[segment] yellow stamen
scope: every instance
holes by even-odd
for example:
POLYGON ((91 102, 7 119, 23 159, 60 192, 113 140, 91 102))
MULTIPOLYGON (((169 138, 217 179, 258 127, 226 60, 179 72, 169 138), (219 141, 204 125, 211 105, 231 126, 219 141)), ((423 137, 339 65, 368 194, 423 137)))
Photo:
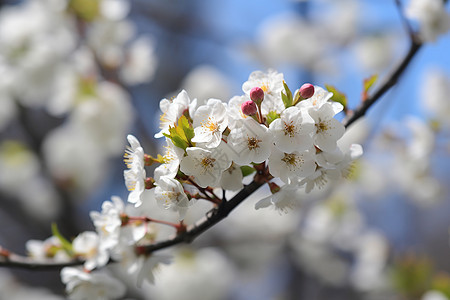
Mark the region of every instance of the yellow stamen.
POLYGON ((269 87, 267 83, 263 83, 260 87, 265 93, 267 93, 269 89, 269 87))
POLYGON ((296 166, 303 163, 304 161, 302 158, 295 154, 289 154, 285 153, 283 158, 281 160, 287 164, 287 165, 296 166))
POLYGON ((217 160, 211 157, 204 157, 201 162, 201 164, 203 167, 205 172, 206 172, 208 168, 209 169, 214 167, 214 162, 217 160))
POLYGON ((201 126, 211 132, 217 132, 219 130, 219 126, 217 122, 214 122, 213 118, 209 117, 208 116, 208 120, 205 122, 201 122, 201 126))
POLYGON ((248 142, 247 140, 248 145, 248 149, 251 150, 252 150, 256 149, 260 147, 259 144, 259 143, 263 141, 261 140, 260 140, 255 137, 248 137, 248 142))
POLYGON ((328 122, 323 122, 322 120, 319 124, 315 124, 316 128, 316 133, 318 133, 326 131, 330 129, 328 122))
POLYGON ((284 128, 285 126, 284 131, 285 135, 289 135, 289 137, 293 137, 295 134, 295 125, 294 127, 293 122, 292 120, 289 124, 285 123, 284 124, 284 128))

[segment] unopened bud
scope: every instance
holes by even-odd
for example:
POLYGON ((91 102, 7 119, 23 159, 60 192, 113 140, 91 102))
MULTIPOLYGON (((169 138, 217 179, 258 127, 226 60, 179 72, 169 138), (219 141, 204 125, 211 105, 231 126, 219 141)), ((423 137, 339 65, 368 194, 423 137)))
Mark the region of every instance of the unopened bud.
POLYGON ((151 189, 155 187, 155 180, 153 178, 149 177, 148 176, 145 180, 145 189, 151 189))
POLYGON ((313 96, 315 91, 315 90, 313 85, 309 83, 306 83, 302 85, 299 91, 301 96, 303 99, 307 99, 313 96))
POLYGON ((268 183, 271 193, 274 194, 280 191, 281 188, 275 183, 274 182, 270 182, 268 183))
POLYGON ((256 103, 250 100, 246 101, 247 102, 242 103, 241 108, 243 114, 250 116, 255 115, 257 112, 257 107, 256 103))
POLYGON ((250 94, 250 98, 252 101, 259 102, 263 100, 264 98, 264 90, 259 87, 255 87, 251 89, 250 94))

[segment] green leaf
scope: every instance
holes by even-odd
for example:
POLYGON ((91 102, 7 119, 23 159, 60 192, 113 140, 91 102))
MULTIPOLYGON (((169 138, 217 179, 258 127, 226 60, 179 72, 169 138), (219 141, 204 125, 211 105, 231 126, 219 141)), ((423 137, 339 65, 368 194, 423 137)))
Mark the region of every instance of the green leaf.
POLYGON ((56 223, 52 223, 51 227, 53 236, 55 236, 61 243, 63 249, 71 256, 73 255, 73 248, 71 242, 70 242, 65 238, 62 235, 59 231, 59 230, 56 223))
POLYGON ((364 88, 364 92, 367 93, 370 88, 375 84, 378 79, 378 75, 376 74, 375 74, 364 80, 363 86, 364 88))
POLYGON ((178 127, 179 125, 182 129, 186 138, 187 141, 190 145, 191 141, 191 140, 194 136, 194 130, 192 126, 189 122, 189 121, 185 115, 182 115, 179 120, 178 123, 178 127))
POLYGON ((178 124, 173 127, 169 127, 169 134, 163 134, 172 141, 175 146, 183 149, 184 151, 188 146, 192 145, 191 140, 194 135, 194 130, 186 117, 187 116, 182 115, 178 120, 178 124))
POLYGON ((307 100, 302 98, 301 97, 300 90, 296 90, 298 91, 296 92, 293 100, 293 106, 294 106, 300 102, 300 101, 305 100, 307 100))
POLYGON ((292 106, 293 102, 293 98, 292 93, 289 88, 285 82, 284 80, 283 82, 284 88, 286 93, 281 92, 281 96, 284 104, 286 109, 291 106, 292 106))
POLYGON ((249 176, 250 175, 256 171, 253 167, 247 166, 242 166, 240 167, 243 177, 249 176))
POLYGON ((279 118, 280 118, 280 114, 279 114, 274 111, 270 111, 267 115, 266 117, 267 119, 267 125, 271 125, 269 124, 271 123, 275 120, 279 118))
POLYGON ((336 102, 341 103, 343 106, 345 112, 347 109, 347 99, 346 95, 335 88, 334 86, 325 84, 325 86, 328 91, 332 93, 333 93, 333 95, 330 100, 336 102))
POLYGON ((163 135, 171 140, 174 145, 175 146, 183 149, 184 151, 188 146, 187 142, 182 139, 178 134, 175 129, 171 127, 169 130, 170 134, 163 133, 163 135))

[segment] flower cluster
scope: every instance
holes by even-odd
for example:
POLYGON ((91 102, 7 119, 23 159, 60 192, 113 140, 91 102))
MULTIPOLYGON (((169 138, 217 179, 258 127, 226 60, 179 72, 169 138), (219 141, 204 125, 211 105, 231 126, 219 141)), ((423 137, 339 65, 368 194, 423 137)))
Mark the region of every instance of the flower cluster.
MULTIPOLYGON (((239 190, 242 186, 242 177, 247 172, 260 171, 263 166, 268 166, 268 172, 263 180, 269 182, 273 177, 280 178, 286 187, 272 189, 275 195, 263 200, 256 205, 257 208, 273 205, 277 208, 282 208, 283 196, 287 190, 304 187, 307 193, 315 187, 321 188, 327 181, 348 174, 351 162, 362 154, 362 147, 354 144, 348 149, 339 149, 337 142, 345 132, 345 127, 334 117, 343 110, 343 105, 331 100, 333 94, 320 87, 309 84, 305 84, 293 94, 284 81, 283 74, 271 70, 266 73, 259 71, 253 72, 242 87, 244 95, 234 97, 227 103, 217 99, 210 99, 203 104, 198 103, 197 99, 191 100, 185 91, 181 91, 175 98, 162 100, 160 106, 162 113, 159 133, 155 137, 166 137, 167 152, 155 172, 156 198, 163 202, 165 207, 179 211, 181 221, 194 195, 185 191, 185 184, 196 185, 200 194, 205 189, 239 190)), ((145 178, 141 177, 135 182, 143 182, 145 178)))
MULTIPOLYGON (((243 189, 243 178, 254 174, 254 180, 262 184, 268 183, 271 193, 255 204, 256 209, 272 206, 280 212, 285 212, 298 201, 299 190, 308 193, 313 189, 323 187, 328 180, 347 176, 351 171, 352 161, 362 154, 361 145, 352 145, 347 149, 339 149, 337 142, 345 133, 345 127, 334 117, 344 109, 342 104, 332 101, 333 94, 317 86, 305 84, 292 93, 283 78, 283 74, 270 70, 266 73, 259 71, 253 72, 243 86, 243 95, 233 97, 228 103, 215 99, 210 99, 202 103, 190 98, 184 89, 173 99, 163 99, 160 103, 162 114, 160 118, 160 130, 154 137, 166 139, 165 154, 154 157, 146 153, 138 140, 132 135, 128 136, 129 145, 125 151, 124 160, 127 168, 124 172, 125 183, 129 192, 127 205, 117 196, 103 203, 101 212, 92 212, 91 216, 97 232, 85 232, 76 237, 72 244, 65 241, 55 248, 66 250, 66 254, 85 259, 84 270, 90 274, 84 276, 81 269, 63 269, 62 275, 69 292, 88 289, 89 278, 97 278, 103 287, 88 291, 94 294, 115 282, 108 279, 107 273, 97 273, 95 269, 105 266, 110 259, 121 263, 128 272, 137 276, 139 286, 143 281, 154 282, 152 270, 156 265, 169 263, 171 258, 166 253, 149 251, 146 247, 155 243, 159 237, 166 235, 157 225, 164 225, 177 233, 185 232, 187 214, 197 199, 209 201, 216 207, 225 202, 226 191, 233 192, 243 189), (156 211, 152 204, 170 211, 175 215, 170 222, 155 218, 156 211), (146 166, 159 164, 154 170, 153 177, 147 177, 146 166)), ((116 287, 115 291, 118 296, 123 295, 123 288, 116 287)))

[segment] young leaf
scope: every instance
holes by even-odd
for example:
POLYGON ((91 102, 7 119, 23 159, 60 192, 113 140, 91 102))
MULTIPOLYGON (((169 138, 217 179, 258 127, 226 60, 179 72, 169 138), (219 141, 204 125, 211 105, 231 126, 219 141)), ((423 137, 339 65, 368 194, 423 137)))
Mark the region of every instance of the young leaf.
POLYGON ((284 80, 283 82, 284 88, 286 93, 281 92, 281 96, 284 104, 286 109, 291 106, 292 106, 293 102, 293 98, 292 93, 289 88, 285 82, 284 80))
POLYGON ((184 133, 184 137, 185 136, 188 143, 191 143, 191 140, 194 136, 194 130, 192 126, 185 115, 182 115, 179 120, 178 123, 178 127, 179 125, 182 129, 184 133))
MULTIPOLYGON (((169 134, 167 134, 163 133, 163 135, 170 139, 176 147, 182 148, 184 151, 188 146, 188 144, 186 140, 181 136, 180 135, 177 130, 176 127, 170 127, 169 130, 169 134)), ((183 135, 184 137, 184 133, 183 131, 183 135)))
POLYGON ((59 230, 56 223, 52 223, 51 228, 53 236, 55 236, 60 242, 63 248, 69 255, 73 255, 73 248, 71 242, 70 242, 65 238, 62 235, 59 231, 59 230))
POLYGON ((267 119, 267 125, 271 125, 269 124, 271 123, 275 120, 279 118, 280 118, 280 114, 279 114, 274 111, 270 111, 267 115, 266 117, 267 119))
POLYGON ((371 87, 375 84, 378 79, 378 75, 374 74, 376 75, 369 76, 371 77, 365 79, 363 82, 363 87, 362 100, 365 101, 368 97, 368 92, 371 87))
POLYGON ((253 167, 247 166, 242 166, 240 167, 243 177, 245 177, 255 172, 256 171, 253 167))
POLYGON ((328 91, 332 93, 333 93, 333 95, 330 100, 336 102, 340 103, 342 104, 344 108, 344 112, 348 111, 347 110, 347 99, 346 95, 335 88, 334 86, 325 84, 325 86, 328 91))

